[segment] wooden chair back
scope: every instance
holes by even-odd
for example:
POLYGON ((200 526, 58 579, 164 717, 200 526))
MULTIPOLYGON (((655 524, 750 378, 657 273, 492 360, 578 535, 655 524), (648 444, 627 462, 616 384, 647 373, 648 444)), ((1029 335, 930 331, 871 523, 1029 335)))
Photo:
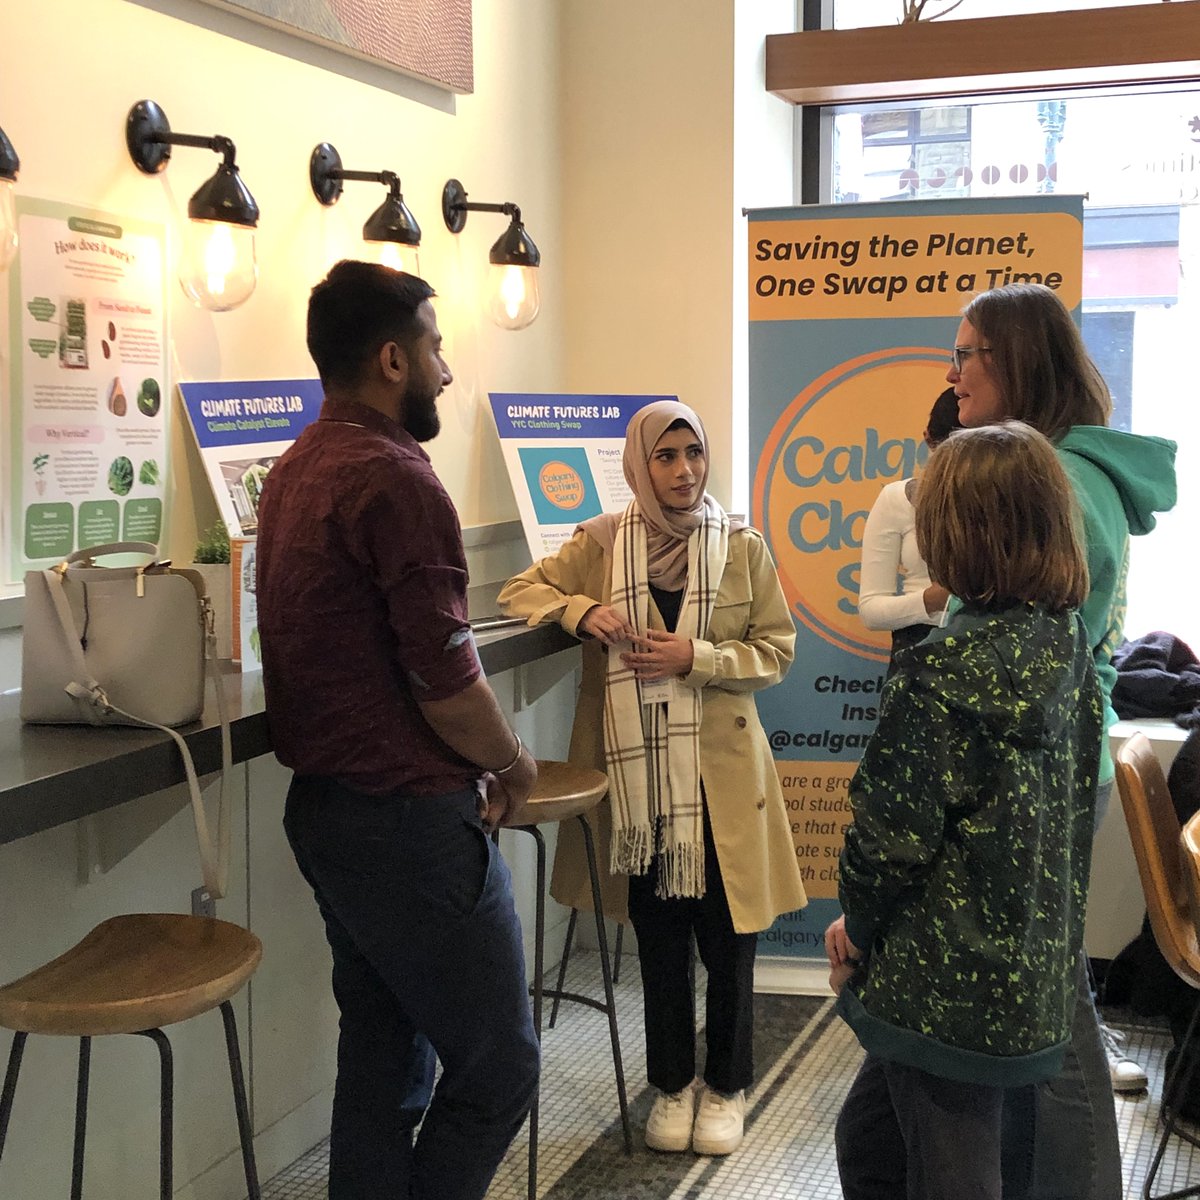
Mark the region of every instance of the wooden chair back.
POLYGON ((1181 854, 1181 831, 1162 769, 1146 736, 1137 733, 1122 746, 1116 757, 1116 778, 1155 941, 1168 964, 1187 984, 1200 989, 1200 951, 1181 854))
POLYGON ((1183 825, 1180 841, 1180 852, 1181 868, 1184 876, 1192 922, 1200 939, 1200 812, 1198 812, 1183 825))

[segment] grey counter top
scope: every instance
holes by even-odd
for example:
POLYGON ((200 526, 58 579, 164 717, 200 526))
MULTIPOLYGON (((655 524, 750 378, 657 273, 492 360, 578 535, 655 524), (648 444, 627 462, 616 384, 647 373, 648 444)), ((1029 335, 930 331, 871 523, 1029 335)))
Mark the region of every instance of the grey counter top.
MULTIPOLYGON (((23 725, 19 719, 19 695, 0 696, 0 845, 184 782, 183 764, 173 741, 159 731, 112 727, 23 725)), ((529 628, 524 626, 479 630, 476 638, 485 673, 491 676, 579 645, 557 625, 529 628)), ((265 716, 261 673, 243 674, 231 667, 220 676, 231 725, 234 762, 243 762, 271 752, 265 716)), ((201 775, 217 770, 220 762, 220 738, 215 695, 209 694, 202 720, 181 729, 201 775)))

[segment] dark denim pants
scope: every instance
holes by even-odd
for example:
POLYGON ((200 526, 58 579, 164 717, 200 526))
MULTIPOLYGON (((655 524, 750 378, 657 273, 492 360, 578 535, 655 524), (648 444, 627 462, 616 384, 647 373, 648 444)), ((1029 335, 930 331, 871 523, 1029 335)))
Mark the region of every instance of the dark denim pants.
POLYGON ((284 825, 299 867, 314 891, 333 954, 333 990, 341 1014, 330 1154, 329 1200, 481 1200, 504 1153, 519 1129, 536 1093, 540 1057, 528 1001, 521 934, 507 867, 479 821, 475 791, 423 797, 372 797, 356 793, 327 778, 297 776, 289 791, 284 825), (435 1054, 443 1073, 434 1089, 435 1054))
MULTIPOLYGON (((1103 1046, 1084 951, 1077 967, 1076 992, 1069 1043, 1062 1070, 1054 1078, 1037 1085, 1013 1090, 1006 1099, 1004 1137, 1006 1180, 1004 1200, 1119 1200, 1124 1192, 1119 1141, 1109 1067, 1103 1046)), ((1098 829, 1114 788, 1110 782, 1097 788, 1094 828, 1098 829)))
POLYGON ((1069 1047, 1060 1074, 1042 1083, 1012 1090, 1006 1096, 1004 1131, 1006 1182, 1003 1200, 1122 1200, 1123 1182, 1115 1108, 1109 1069, 1102 1043, 1084 955, 1080 957, 1069 1047))
POLYGON ((844 1197, 852 1200, 1001 1200, 1001 1136, 1003 1089, 946 1080, 914 1068, 867 1055, 839 1114, 836 1127, 837 1161, 844 1197))

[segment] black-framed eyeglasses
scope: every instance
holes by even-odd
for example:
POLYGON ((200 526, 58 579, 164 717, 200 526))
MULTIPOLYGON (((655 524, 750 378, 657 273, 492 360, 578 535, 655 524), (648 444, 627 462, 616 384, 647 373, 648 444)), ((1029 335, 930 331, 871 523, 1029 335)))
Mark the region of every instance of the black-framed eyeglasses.
POLYGON ((953 367, 956 373, 962 373, 963 360, 974 354, 989 353, 993 352, 991 347, 959 347, 955 346, 951 353, 951 359, 953 367))

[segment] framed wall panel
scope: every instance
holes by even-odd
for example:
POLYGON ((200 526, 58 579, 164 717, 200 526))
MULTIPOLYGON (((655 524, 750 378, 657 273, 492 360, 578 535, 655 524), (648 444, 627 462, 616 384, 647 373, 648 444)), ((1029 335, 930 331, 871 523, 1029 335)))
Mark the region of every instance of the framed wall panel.
POLYGON ((472 18, 471 0, 201 0, 203 2, 367 61, 424 79, 451 91, 469 94, 473 89, 472 18))

